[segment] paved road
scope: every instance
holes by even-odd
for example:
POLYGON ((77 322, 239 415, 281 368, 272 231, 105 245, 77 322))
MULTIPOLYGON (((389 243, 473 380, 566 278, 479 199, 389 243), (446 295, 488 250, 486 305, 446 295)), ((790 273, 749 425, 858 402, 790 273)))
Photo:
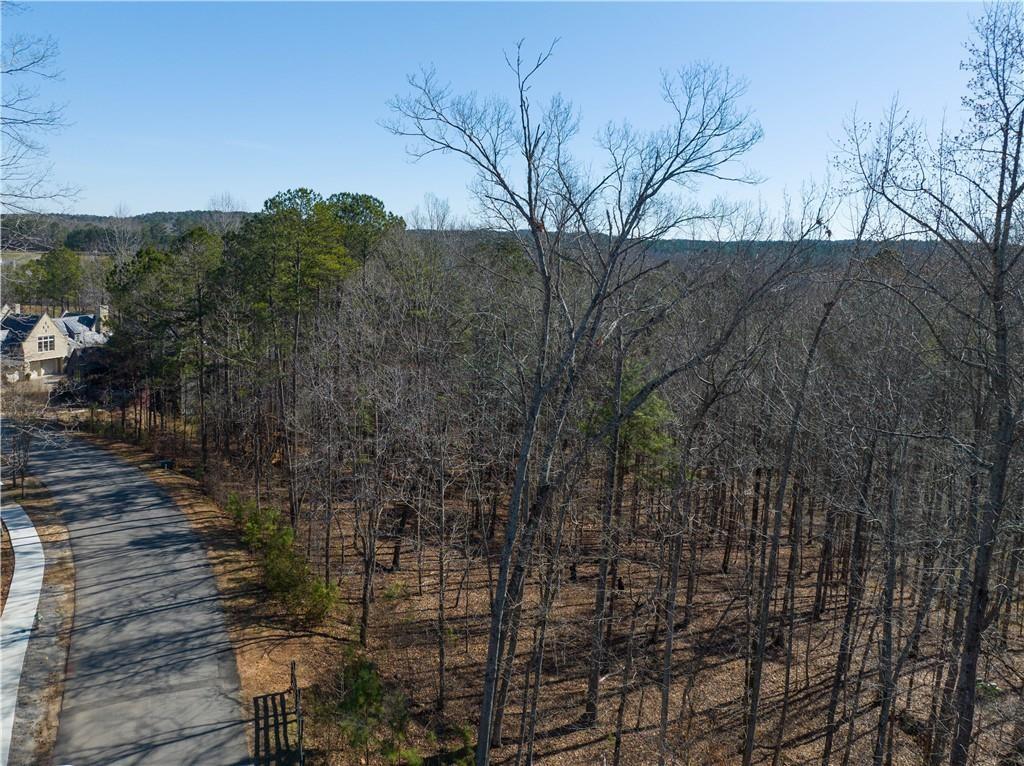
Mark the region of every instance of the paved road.
POLYGON ((63 510, 70 535, 76 575, 75 612, 54 762, 74 766, 145 764, 224 766, 247 763, 248 755, 237 671, 229 644, 211 570, 203 550, 184 517, 168 496, 142 473, 113 454, 78 439, 62 437, 58 444, 34 449, 30 466, 63 510))

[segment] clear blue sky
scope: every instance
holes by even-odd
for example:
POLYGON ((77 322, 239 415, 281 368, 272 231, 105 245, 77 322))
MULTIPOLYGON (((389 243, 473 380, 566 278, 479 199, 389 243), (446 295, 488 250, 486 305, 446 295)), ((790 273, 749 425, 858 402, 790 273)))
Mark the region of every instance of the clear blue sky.
POLYGON ((228 192, 254 210, 274 192, 296 186, 373 193, 399 214, 408 214, 428 192, 449 200, 458 214, 472 211, 466 186, 471 174, 453 158, 435 157, 411 164, 403 142, 377 125, 388 114, 386 99, 405 89, 405 75, 431 63, 455 88, 508 93, 509 78, 500 53, 522 38, 535 50, 559 36, 561 41, 538 87, 539 95, 561 91, 581 110, 587 140, 604 122, 626 118, 640 127, 657 127, 666 114, 658 92, 659 73, 700 58, 717 62, 749 80, 748 102, 765 128, 765 139, 749 157, 749 165, 766 179, 759 187, 734 193, 778 207, 785 189, 796 192, 807 178, 821 179, 852 108, 874 119, 898 92, 903 103, 936 127, 945 113, 958 120, 965 77, 958 67, 977 5, 912 3, 615 4, 97 3, 31 3, 26 12, 10 18, 4 32, 50 33, 59 41, 64 81, 46 84, 44 95, 67 103, 68 129, 49 139, 57 178, 82 188, 72 211, 109 215, 122 202, 133 212, 205 208, 212 195, 228 192))

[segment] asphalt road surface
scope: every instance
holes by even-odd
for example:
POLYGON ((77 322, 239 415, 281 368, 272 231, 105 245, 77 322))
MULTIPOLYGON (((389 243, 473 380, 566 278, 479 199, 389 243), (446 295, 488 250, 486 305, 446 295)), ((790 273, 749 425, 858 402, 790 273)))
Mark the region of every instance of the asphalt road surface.
POLYGON ((29 470, 45 484, 61 509, 69 531, 75 567, 75 612, 54 763, 75 766, 149 764, 224 766, 249 762, 237 672, 211 570, 201 545, 178 507, 146 475, 109 452, 78 439, 56 436, 57 443, 35 446, 29 470))

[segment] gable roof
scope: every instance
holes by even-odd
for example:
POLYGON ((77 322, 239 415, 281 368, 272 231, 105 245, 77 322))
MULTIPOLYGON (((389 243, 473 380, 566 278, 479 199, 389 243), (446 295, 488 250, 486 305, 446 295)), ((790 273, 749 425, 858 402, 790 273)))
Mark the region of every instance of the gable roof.
POLYGON ((8 354, 20 350, 20 344, 25 340, 41 319, 40 315, 10 313, 3 316, 0 322, 0 353, 8 354))

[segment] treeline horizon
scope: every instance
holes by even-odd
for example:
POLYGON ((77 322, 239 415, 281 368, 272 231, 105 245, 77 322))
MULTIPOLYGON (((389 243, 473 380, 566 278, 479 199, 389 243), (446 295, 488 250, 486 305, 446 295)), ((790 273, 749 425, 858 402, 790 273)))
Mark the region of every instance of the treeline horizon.
MULTIPOLYGON (((118 251, 116 228, 126 226, 137 227, 140 244, 167 247, 177 237, 193 228, 200 227, 219 232, 236 229, 247 217, 257 215, 259 211, 222 211, 211 208, 179 211, 158 211, 121 216, 72 213, 13 213, 3 215, 8 227, 3 233, 3 249, 15 252, 43 252, 62 247, 84 254, 112 255, 118 251)), ((696 246, 720 246, 720 241, 693 236, 668 236, 654 244, 654 250, 670 254, 696 246)), ((451 230, 469 234, 514 236, 505 230, 464 224, 451 230)), ((856 242, 856 237, 823 239, 821 245, 825 250, 830 245, 840 248, 856 242)), ((923 232, 920 241, 922 246, 936 243, 923 232)), ((757 244, 781 244, 783 240, 757 242, 757 244)), ((414 225, 409 231, 430 232, 429 228, 418 229, 414 225)), ((875 243, 884 246, 884 240, 875 243)))

